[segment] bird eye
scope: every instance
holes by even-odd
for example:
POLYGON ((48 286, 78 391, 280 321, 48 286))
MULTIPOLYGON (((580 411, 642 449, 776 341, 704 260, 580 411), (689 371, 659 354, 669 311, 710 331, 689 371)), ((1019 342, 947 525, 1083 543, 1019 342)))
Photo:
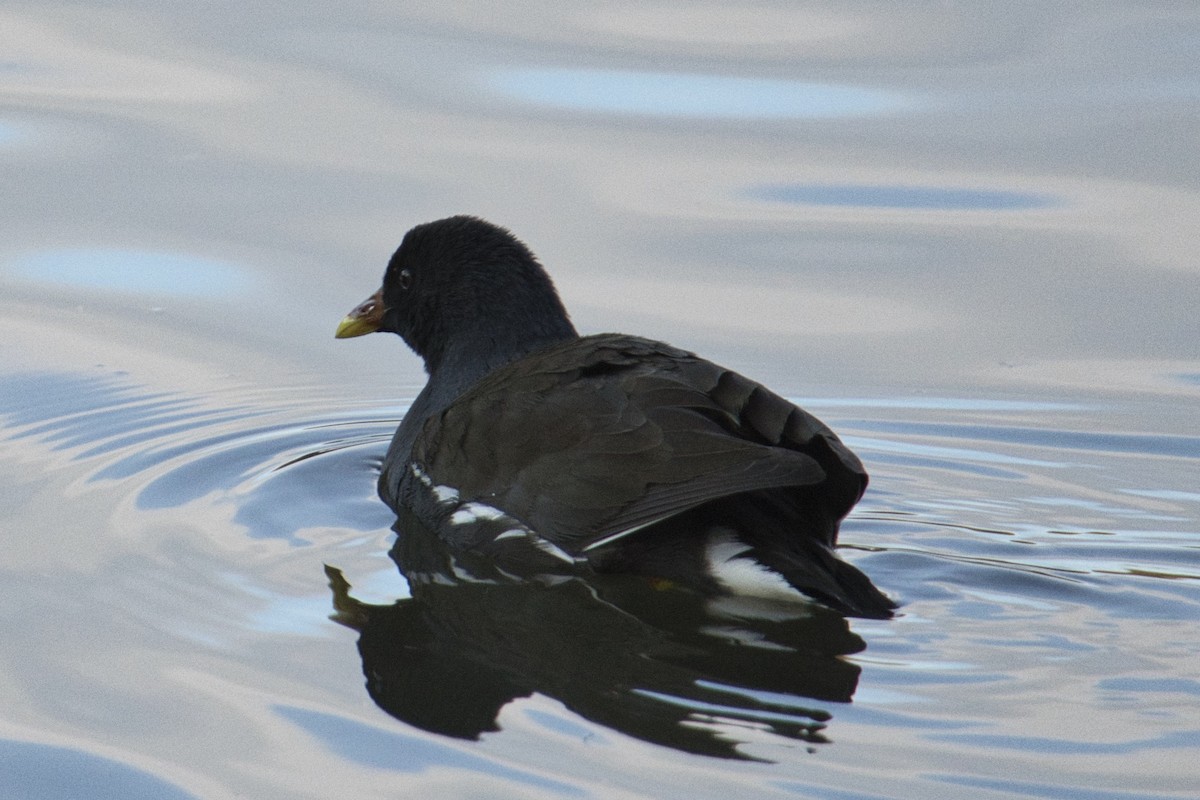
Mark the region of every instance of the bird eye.
POLYGON ((412 278, 411 272, 407 269, 400 270, 398 277, 398 284, 402 290, 406 290, 410 287, 412 278))

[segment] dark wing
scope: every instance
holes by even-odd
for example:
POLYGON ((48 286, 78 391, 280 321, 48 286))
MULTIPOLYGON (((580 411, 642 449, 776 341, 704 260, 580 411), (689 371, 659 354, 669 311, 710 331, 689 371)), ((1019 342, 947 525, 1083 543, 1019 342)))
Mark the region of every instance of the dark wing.
POLYGON ((789 402, 744 377, 667 345, 627 336, 603 335, 579 339, 541 352, 492 373, 442 413, 429 419, 413 450, 413 458, 438 483, 441 475, 452 475, 461 500, 482 502, 500 509, 572 552, 722 497, 755 490, 820 486, 830 517, 839 520, 860 497, 867 480, 860 463, 822 423, 789 402))

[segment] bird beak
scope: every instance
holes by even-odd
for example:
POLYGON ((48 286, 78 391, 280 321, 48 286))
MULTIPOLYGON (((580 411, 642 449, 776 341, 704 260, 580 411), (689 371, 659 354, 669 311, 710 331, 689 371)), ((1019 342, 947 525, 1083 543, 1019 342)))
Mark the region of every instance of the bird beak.
POLYGON ((355 308, 338 324, 335 334, 335 338, 351 338, 379 331, 382 323, 385 310, 382 298, 382 287, 376 293, 355 308))

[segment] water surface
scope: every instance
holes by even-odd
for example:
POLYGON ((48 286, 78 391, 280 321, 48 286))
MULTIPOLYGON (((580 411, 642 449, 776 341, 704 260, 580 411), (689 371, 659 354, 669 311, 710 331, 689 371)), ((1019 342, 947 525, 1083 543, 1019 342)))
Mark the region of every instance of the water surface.
POLYGON ((1195 41, 1200 12, 1042 4, 1035 8, 804 5, 489 9, 227 8, 127 4, 97 8, 0 10, 0 156, 4 157, 6 236, 0 250, 0 506, 3 520, 0 794, 16 797, 446 797, 1191 798, 1200 750, 1200 461, 1197 249, 1189 231, 1200 229, 1195 41), (336 320, 376 288, 388 255, 411 224, 465 211, 511 226, 543 258, 581 330, 638 332, 698 350, 797 400, 840 432, 872 472, 871 489, 843 527, 844 554, 902 604, 894 621, 841 621, 812 610, 753 618, 746 607, 707 609, 639 587, 509 587, 484 599, 439 584, 438 555, 414 536, 392 554, 394 517, 373 494, 387 440, 423 382, 420 364, 393 336, 334 342, 336 320), (387 652, 432 631, 454 646, 387 652))

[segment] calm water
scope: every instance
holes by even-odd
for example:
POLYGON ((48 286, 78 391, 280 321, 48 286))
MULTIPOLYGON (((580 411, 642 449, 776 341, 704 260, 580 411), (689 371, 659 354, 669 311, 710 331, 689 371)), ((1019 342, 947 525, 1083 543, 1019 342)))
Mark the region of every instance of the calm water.
POLYGON ((502 14, 489 7, 290 6, 283 10, 126 5, 0 8, 0 204, 7 222, 0 250, 0 620, 0 796, 17 798, 644 797, 1189 799, 1200 794, 1200 247, 1199 12, 1190 6, 913 4, 867 9, 836 4, 528 6, 502 14), (333 325, 376 287, 388 255, 411 224, 465 211, 511 226, 549 266, 580 329, 638 332, 701 351, 800 402, 841 432, 872 472, 872 488, 842 529, 846 555, 903 605, 896 620, 848 622, 813 610, 710 608, 644 585, 446 588, 439 553, 414 530, 392 554, 394 518, 373 493, 386 442, 423 380, 419 363, 391 336, 335 343, 333 325))

